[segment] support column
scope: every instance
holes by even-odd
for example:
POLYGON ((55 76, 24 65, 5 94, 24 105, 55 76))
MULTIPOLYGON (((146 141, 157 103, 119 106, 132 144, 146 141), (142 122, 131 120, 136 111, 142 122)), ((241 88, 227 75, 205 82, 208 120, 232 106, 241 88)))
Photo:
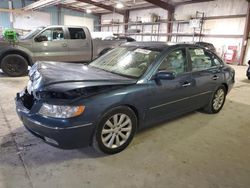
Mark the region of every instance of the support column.
POLYGON ((246 51, 248 40, 250 29, 250 2, 248 2, 247 17, 246 15, 245 26, 244 33, 242 41, 242 44, 240 58, 239 65, 243 65, 244 59, 246 52, 246 51))
POLYGON ((102 24, 101 18, 101 14, 99 14, 98 17, 98 25, 99 25, 97 29, 99 29, 97 30, 101 32, 102 30, 102 28, 101 24, 102 24))
POLYGON ((174 19, 174 12, 172 11, 168 11, 168 19, 167 28, 167 32, 168 36, 167 34, 167 40, 168 42, 171 41, 172 36, 168 34, 172 34, 173 26, 173 22, 172 22, 174 19))
MULTIPOLYGON (((11 11, 9 13, 10 25, 12 29, 14 26, 13 21, 14 23, 14 19, 13 12, 11 11)), ((8 1, 9 9, 10 10, 13 10, 13 4, 12 0, 10 0, 8 1)))
POLYGON ((25 5, 25 0, 21 0, 22 9, 23 8, 27 5, 25 5))
POLYGON ((57 6, 57 15, 58 21, 57 19, 58 25, 64 25, 62 24, 61 15, 62 17, 61 10, 62 8, 59 6, 57 6))
POLYGON ((129 14, 129 10, 126 10, 124 16, 124 22, 125 26, 124 24, 124 31, 126 35, 128 28, 129 14))

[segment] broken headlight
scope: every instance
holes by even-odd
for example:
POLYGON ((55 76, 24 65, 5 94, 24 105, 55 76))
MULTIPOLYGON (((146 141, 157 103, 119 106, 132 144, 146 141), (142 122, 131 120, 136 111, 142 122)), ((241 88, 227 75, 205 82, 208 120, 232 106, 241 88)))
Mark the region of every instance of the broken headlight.
POLYGON ((83 106, 75 106, 57 105, 52 105, 45 103, 44 103, 40 109, 38 113, 44 116, 52 117, 57 118, 69 118, 81 115, 84 111, 85 107, 83 106))

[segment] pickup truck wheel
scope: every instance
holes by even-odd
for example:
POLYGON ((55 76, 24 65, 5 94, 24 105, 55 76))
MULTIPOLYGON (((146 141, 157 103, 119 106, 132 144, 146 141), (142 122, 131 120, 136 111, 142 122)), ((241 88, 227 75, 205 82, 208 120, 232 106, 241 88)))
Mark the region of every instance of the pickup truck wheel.
POLYGON ((132 140, 136 131, 137 123, 137 118, 135 114, 130 108, 121 106, 122 107, 117 107, 112 109, 103 116, 96 129, 96 131, 93 138, 93 142, 92 144, 95 149, 103 153, 110 154, 114 154, 120 152, 126 148, 132 140))
POLYGON ((27 74, 28 67, 28 63, 26 59, 20 55, 16 54, 10 54, 8 55, 7 55, 3 58, 1 63, 1 67, 4 73, 8 75, 8 76, 15 77, 22 76, 26 74, 27 74))

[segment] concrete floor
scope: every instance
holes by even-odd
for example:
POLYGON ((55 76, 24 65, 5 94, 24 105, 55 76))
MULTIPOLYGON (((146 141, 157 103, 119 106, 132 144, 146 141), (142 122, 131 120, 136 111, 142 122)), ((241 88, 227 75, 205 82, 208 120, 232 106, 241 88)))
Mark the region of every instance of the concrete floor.
POLYGON ((235 66, 237 83, 234 88, 228 96, 223 110, 218 115, 210 115, 197 112, 192 113, 158 126, 146 130, 137 134, 130 146, 124 152, 111 156, 105 156, 98 154, 91 148, 75 150, 60 150, 46 144, 26 131, 19 120, 15 112, 14 98, 16 92, 21 90, 26 85, 28 78, 10 78, 0 74, 0 86, 1 90, 0 101, 0 187, 21 187, 26 188, 33 187, 37 188, 48 187, 59 188, 78 187, 107 187, 111 188, 138 187, 191 188, 250 188, 250 96, 250 83, 245 76, 246 67, 235 66))

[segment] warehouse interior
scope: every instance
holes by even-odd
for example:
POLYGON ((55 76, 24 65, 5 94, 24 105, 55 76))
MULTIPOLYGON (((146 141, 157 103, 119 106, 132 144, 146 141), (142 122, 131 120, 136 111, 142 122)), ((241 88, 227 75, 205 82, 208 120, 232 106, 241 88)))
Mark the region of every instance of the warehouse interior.
MULTIPOLYGON (((3 54, 8 47, 2 46, 1 40, 6 40, 6 31, 14 31, 18 37, 26 36, 38 27, 83 27, 88 28, 83 37, 87 37, 90 32, 92 50, 95 45, 99 47, 96 53, 101 56, 108 48, 102 48, 102 45, 109 45, 110 41, 116 43, 125 40, 129 43, 130 38, 138 42, 148 42, 149 45, 159 42, 171 44, 206 44, 205 48, 214 52, 229 67, 235 70, 235 82, 225 102, 223 109, 218 113, 212 115, 203 113, 198 110, 144 129, 138 132, 129 146, 122 152, 112 155, 96 152, 92 147, 64 150, 49 145, 26 130, 16 112, 15 98, 20 91, 27 86, 30 76, 13 77, 0 70, 0 85, 1 89, 0 108, 0 188, 23 187, 28 188, 57 187, 144 187, 195 188, 199 187, 206 188, 216 187, 221 188, 248 188, 250 184, 250 128, 249 124, 250 100, 249 96, 250 88, 250 0, 245 0, 0 0, 0 61, 4 58, 3 54)), ((62 52, 56 55, 57 61, 64 61, 68 62, 67 57, 76 55, 62 52)), ((65 65, 64 72, 56 72, 57 77, 66 79, 67 69, 65 65)), ((80 46, 87 56, 90 49, 87 44, 80 46)), ((17 50, 35 48, 28 43, 17 50)), ((45 52, 48 56, 49 52, 42 48, 36 53, 45 52)), ((8 42, 12 45, 18 40, 13 38, 8 42)), ((41 61, 55 61, 44 57, 41 61)), ((32 64, 28 64, 27 69, 32 69, 32 64)), ((91 61, 95 59, 93 50, 91 61)), ((52 51, 59 47, 53 46, 52 51)))

